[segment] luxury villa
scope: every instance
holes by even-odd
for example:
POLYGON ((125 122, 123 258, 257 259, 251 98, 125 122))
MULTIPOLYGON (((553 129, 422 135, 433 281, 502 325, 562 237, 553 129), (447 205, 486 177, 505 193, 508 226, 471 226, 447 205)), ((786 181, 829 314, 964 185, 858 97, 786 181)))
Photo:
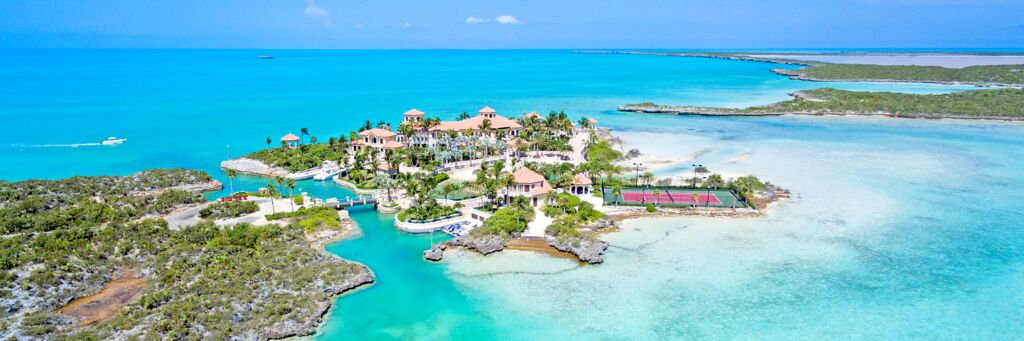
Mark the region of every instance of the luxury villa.
POLYGON ((495 110, 489 106, 480 109, 477 116, 458 121, 441 121, 435 125, 424 124, 424 113, 416 108, 403 113, 403 124, 413 124, 417 129, 414 135, 404 140, 411 145, 426 146, 435 144, 441 132, 453 131, 462 136, 481 136, 496 139, 500 137, 506 138, 512 138, 518 135, 523 126, 514 120, 497 114, 495 110))
POLYGON ((398 135, 390 130, 377 128, 366 130, 359 132, 361 139, 352 141, 351 144, 352 150, 358 152, 368 149, 372 149, 377 151, 381 157, 387 150, 397 149, 406 146, 398 140, 398 135))
POLYGON ((553 189, 549 182, 540 174, 527 167, 522 167, 512 174, 514 184, 507 194, 511 196, 523 196, 529 198, 532 206, 536 207, 545 200, 546 197, 553 189))
MULTIPOLYGON (((407 124, 414 127, 414 133, 410 136, 402 136, 390 130, 378 128, 365 130, 359 133, 361 139, 352 141, 351 148, 355 152, 373 149, 377 151, 379 156, 383 156, 386 151, 407 146, 434 146, 443 132, 452 131, 461 136, 478 136, 493 139, 514 139, 521 131, 523 126, 515 120, 497 114, 493 108, 485 107, 480 109, 477 116, 457 121, 441 121, 433 123, 425 119, 425 112, 416 109, 412 109, 404 113, 402 124, 407 124)), ((283 139, 293 137, 295 141, 287 142, 290 147, 297 144, 299 138, 290 134, 283 139)), ((537 112, 530 113, 539 117, 537 112)))

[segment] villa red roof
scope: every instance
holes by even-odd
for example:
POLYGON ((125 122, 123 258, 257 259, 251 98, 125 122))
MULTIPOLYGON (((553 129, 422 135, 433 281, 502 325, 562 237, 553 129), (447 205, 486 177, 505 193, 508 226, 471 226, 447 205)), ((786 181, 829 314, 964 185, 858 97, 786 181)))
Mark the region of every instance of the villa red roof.
POLYGON ((425 113, 419 110, 415 109, 411 109, 403 114, 404 116, 408 116, 421 117, 425 115, 425 113))
POLYGON ((477 116, 460 121, 443 121, 439 124, 431 128, 431 130, 437 131, 456 130, 454 131, 473 130, 479 129, 484 120, 489 120, 492 129, 519 129, 523 127, 519 123, 500 115, 495 115, 494 117, 490 118, 482 116, 477 116))
POLYGON ((496 111, 492 108, 488 106, 486 106, 478 111, 480 112, 478 113, 496 113, 496 111))
POLYGON ((376 128, 372 129, 365 130, 359 133, 362 136, 368 136, 385 137, 389 137, 396 136, 397 134, 389 130, 376 128))
POLYGON ((592 180, 588 177, 582 174, 578 174, 574 176, 572 183, 573 185, 584 186, 593 185, 592 180))
POLYGON ((286 142, 293 142, 300 141, 300 138, 290 133, 281 138, 281 141, 286 142))
POLYGON ((540 174, 527 167, 523 167, 513 173, 514 182, 518 184, 530 184, 540 182, 546 182, 545 178, 540 174))
POLYGON ((596 125, 598 122, 597 120, 593 118, 589 118, 587 121, 588 123, 592 125, 596 125))
POLYGON ((537 112, 535 111, 529 113, 524 116, 527 119, 532 119, 530 118, 539 119, 543 119, 544 117, 537 112))
POLYGON ((386 141, 383 145, 383 148, 391 149, 404 147, 404 144, 401 143, 396 141, 388 140, 390 141, 386 141))

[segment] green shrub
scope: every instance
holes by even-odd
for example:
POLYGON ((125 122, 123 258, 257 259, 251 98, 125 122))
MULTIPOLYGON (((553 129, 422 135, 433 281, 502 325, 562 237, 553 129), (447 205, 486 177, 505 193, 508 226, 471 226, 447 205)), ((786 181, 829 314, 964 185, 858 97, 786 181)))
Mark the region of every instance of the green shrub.
POLYGON ((259 209, 258 205, 252 201, 232 201, 228 202, 219 202, 211 204, 200 211, 199 216, 204 219, 214 219, 233 218, 257 212, 259 209))
POLYGON ((303 197, 300 195, 294 195, 292 199, 295 205, 303 205, 304 201, 303 197))
POLYGON ((646 211, 649 212, 655 212, 657 209, 655 205, 651 203, 650 203, 646 205, 646 211))
POLYGON ((526 209, 511 204, 510 206, 499 209, 489 218, 485 220, 482 226, 473 230, 471 233, 478 235, 496 235, 504 237, 519 234, 526 230, 528 223, 534 219, 534 213, 532 209, 526 209))

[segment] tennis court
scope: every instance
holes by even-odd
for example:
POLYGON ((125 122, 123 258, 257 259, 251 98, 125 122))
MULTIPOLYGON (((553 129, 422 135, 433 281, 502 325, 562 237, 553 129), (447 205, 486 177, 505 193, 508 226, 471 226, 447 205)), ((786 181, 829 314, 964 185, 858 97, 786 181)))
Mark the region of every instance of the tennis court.
POLYGON ((664 206, 679 206, 683 207, 698 206, 721 207, 742 207, 743 205, 737 202, 738 198, 732 193, 726 190, 691 189, 679 188, 668 188, 654 187, 656 188, 621 188, 621 196, 616 198, 610 194, 610 189, 605 189, 605 204, 614 204, 633 205, 653 203, 664 206), (656 196, 654 189, 659 190, 656 196))

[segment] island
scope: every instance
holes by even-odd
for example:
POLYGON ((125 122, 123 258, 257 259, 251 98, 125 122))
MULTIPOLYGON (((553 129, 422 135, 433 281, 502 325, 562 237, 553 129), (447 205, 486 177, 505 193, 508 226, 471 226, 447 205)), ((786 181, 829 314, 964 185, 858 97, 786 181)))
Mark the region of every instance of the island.
POLYGON ((620 220, 640 217, 690 215, 728 217, 760 216, 770 203, 786 198, 788 192, 749 174, 727 179, 704 168, 694 170, 693 177, 674 183, 671 178, 654 176, 651 170, 629 167, 630 160, 639 156, 640 151, 624 151, 609 129, 599 127, 597 120, 582 117, 573 122, 565 112, 530 112, 511 117, 498 114, 494 108, 484 107, 474 115, 464 112, 454 121, 445 121, 413 108, 403 113, 396 132, 388 122, 365 122, 358 130, 322 141, 301 128, 299 135, 286 134, 277 146, 267 139, 267 148, 221 164, 229 172, 243 172, 271 179, 262 194, 280 193, 275 187, 292 176, 332 181, 353 191, 358 197, 307 199, 337 209, 371 204, 382 213, 395 213, 394 227, 405 233, 444 233, 453 236, 424 250, 424 259, 440 262, 445 251, 455 248, 472 250, 486 255, 508 248, 530 250, 571 257, 585 264, 599 264, 608 245, 596 237, 616 229, 620 220), (279 167, 280 172, 262 172, 279 167), (259 165, 247 169, 240 164, 259 165))
POLYGON ((1019 121, 1024 120, 1024 91, 1013 89, 1002 89, 967 91, 948 94, 935 94, 929 95, 882 92, 865 92, 824 88, 794 92, 791 100, 768 105, 745 108, 726 108, 677 105, 661 105, 649 102, 619 106, 620 111, 664 114, 710 116, 757 116, 798 115, 865 115, 907 118, 922 118, 937 119, 944 118, 1019 121))
POLYGON ((223 187, 204 172, 182 169, 154 169, 127 176, 82 176, 59 180, 0 181, 0 332, 0 339, 269 339, 311 334, 337 295, 374 282, 374 276, 366 266, 335 257, 319 248, 324 230, 335 231, 326 235, 340 237, 352 225, 332 209, 300 208, 271 217, 273 224, 223 224, 223 220, 255 213, 253 204, 209 202, 198 193, 223 187), (203 218, 193 225, 171 227, 164 218, 188 209, 203 213, 203 218))
MULTIPOLYGON (((889 54, 876 53, 872 54, 831 54, 789 53, 785 54, 773 53, 677 52, 642 51, 578 51, 582 53, 598 53, 708 58, 761 62, 794 66, 798 68, 786 67, 773 68, 772 72, 798 80, 815 81, 885 82, 903 82, 1012 87, 1019 88, 1024 86, 1024 56, 1010 55, 1018 58, 1009 60, 1018 64, 993 64, 973 65, 969 62, 954 68, 948 63, 937 65, 882 65, 879 59, 887 58, 936 55, 913 53, 889 54), (825 62, 823 56, 836 57, 829 60, 841 60, 840 57, 853 57, 867 55, 875 59, 849 59, 853 61, 872 61, 877 63, 851 63, 825 62)), ((964 54, 942 54, 942 56, 950 56, 973 57, 964 54)), ((973 56, 980 58, 985 56, 973 56)))

